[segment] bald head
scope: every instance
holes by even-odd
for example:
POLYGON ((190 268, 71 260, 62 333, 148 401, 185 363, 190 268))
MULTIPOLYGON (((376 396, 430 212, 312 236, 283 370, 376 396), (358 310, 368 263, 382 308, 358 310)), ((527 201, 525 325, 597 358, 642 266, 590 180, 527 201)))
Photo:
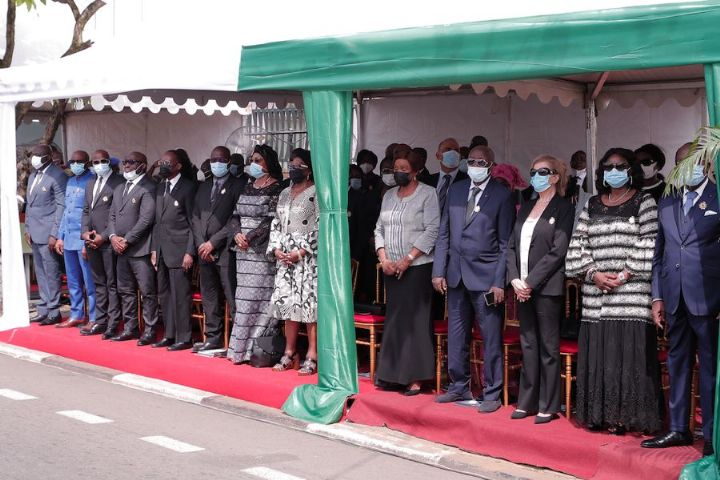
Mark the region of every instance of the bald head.
POLYGON ((99 150, 94 151, 92 155, 93 160, 98 159, 109 159, 110 157, 109 152, 106 152, 108 151, 101 149, 97 149, 99 150))
POLYGON ((484 160, 490 164, 494 164, 495 157, 494 156, 494 151, 490 147, 481 145, 477 145, 470 150, 469 154, 468 159, 477 160, 484 160))
POLYGON ((675 158, 675 163, 677 164, 679 163, 687 157, 690 153, 692 146, 692 142, 688 142, 684 144, 676 151, 675 158))
POLYGON ((444 152, 451 150, 459 151, 460 146, 458 141, 454 138, 447 138, 440 142, 436 155, 437 160, 441 160, 444 152))

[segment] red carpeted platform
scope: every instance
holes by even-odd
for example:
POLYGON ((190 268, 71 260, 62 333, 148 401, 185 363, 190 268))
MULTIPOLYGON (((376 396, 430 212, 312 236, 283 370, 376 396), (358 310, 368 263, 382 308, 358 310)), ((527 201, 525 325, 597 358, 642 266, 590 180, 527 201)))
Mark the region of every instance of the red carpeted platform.
POLYGON ((357 396, 346 417, 349 421, 374 426, 383 426, 438 443, 455 446, 468 451, 505 459, 515 463, 520 463, 562 471, 581 478, 609 480, 630 479, 664 480, 676 479, 684 465, 700 458, 701 442, 695 446, 661 450, 642 449, 639 445, 641 437, 630 435, 620 437, 602 433, 590 432, 577 426, 563 417, 546 425, 534 425, 534 418, 510 421, 511 407, 505 407, 492 414, 480 414, 473 408, 434 403, 434 395, 425 394, 414 397, 404 397, 398 393, 373 390, 357 396))
MULTIPOLYGON (((41 327, 33 323, 30 327, 0 332, 0 341, 126 372, 159 379, 276 408, 280 408, 295 386, 305 383, 316 383, 317 376, 299 377, 295 371, 275 372, 268 368, 260 369, 245 365, 232 365, 227 359, 202 357, 189 351, 169 352, 165 349, 155 349, 136 346, 134 341, 122 342, 102 341, 99 335, 87 337, 80 335, 78 328, 58 329, 53 326, 41 327)), ((372 387, 367 383, 366 388, 372 387)))

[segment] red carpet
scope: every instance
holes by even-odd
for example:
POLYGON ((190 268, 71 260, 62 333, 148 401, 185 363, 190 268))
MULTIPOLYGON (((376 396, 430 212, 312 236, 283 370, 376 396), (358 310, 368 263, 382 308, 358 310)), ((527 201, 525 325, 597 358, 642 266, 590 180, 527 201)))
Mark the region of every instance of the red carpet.
POLYGON ((276 408, 280 408, 295 386, 305 383, 316 383, 317 376, 299 377, 295 371, 273 372, 267 368, 259 369, 246 365, 234 366, 227 359, 201 357, 188 351, 169 352, 165 349, 155 349, 136 346, 134 341, 122 342, 103 341, 99 336, 82 337, 77 328, 57 329, 52 326, 42 327, 32 323, 31 327, 0 332, 0 341, 65 357, 92 364, 167 381, 276 408))
POLYGON ((627 479, 669 480, 677 478, 683 466, 700 458, 701 442, 693 447, 681 447, 664 450, 649 450, 640 448, 640 437, 629 435, 621 437, 587 431, 562 418, 545 425, 534 425, 534 418, 510 421, 511 407, 505 407, 497 412, 487 415, 477 413, 475 409, 453 405, 434 404, 432 395, 421 395, 414 397, 403 397, 394 392, 373 391, 358 395, 347 416, 348 421, 375 426, 386 426, 431 441, 454 446, 468 451, 505 459, 510 461, 562 471, 581 478, 610 480, 627 479))
MULTIPOLYGON (((406 398, 398 393, 377 391, 367 379, 360 379, 361 394, 356 397, 347 416, 348 421, 375 426, 385 426, 428 440, 461 448, 468 451, 565 472, 578 477, 597 480, 642 479, 654 480, 675 479, 684 465, 699 458, 700 445, 662 450, 647 450, 639 447, 639 437, 630 436, 618 437, 586 431, 563 418, 546 425, 534 426, 532 418, 512 421, 508 418, 512 410, 508 407, 489 415, 481 415, 473 409, 434 403, 432 394, 406 398)), ((32 326, 0 333, 0 341, 122 371, 159 379, 276 408, 280 408, 294 387, 303 383, 315 383, 318 377, 300 377, 293 371, 279 373, 247 366, 235 366, 223 359, 201 357, 187 351, 175 352, 136 346, 134 342, 119 342, 102 341, 99 336, 81 337, 77 329, 32 326)))

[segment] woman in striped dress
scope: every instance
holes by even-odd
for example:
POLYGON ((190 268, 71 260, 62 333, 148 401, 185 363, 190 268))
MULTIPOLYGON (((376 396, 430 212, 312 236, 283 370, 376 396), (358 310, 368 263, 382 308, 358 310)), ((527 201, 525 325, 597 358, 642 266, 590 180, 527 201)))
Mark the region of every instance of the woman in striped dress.
POLYGON ((626 431, 652 432, 661 429, 659 372, 656 332, 651 315, 651 272, 657 226, 657 208, 653 197, 642 192, 642 170, 632 151, 613 147, 601 159, 596 175, 598 195, 589 199, 581 214, 569 247, 566 263, 567 275, 583 278, 582 320, 578 339, 579 349, 578 355, 576 416, 579 422, 593 429, 608 429, 611 433, 622 434, 626 431))
POLYGON ((273 291, 276 268, 275 257, 266 253, 272 222, 275 217, 279 194, 283 189, 281 182, 282 172, 277 153, 268 145, 260 145, 255 147, 251 158, 252 162, 246 169, 251 178, 244 191, 239 197, 233 217, 229 225, 232 248, 236 253, 236 263, 237 285, 235 297, 236 311, 227 356, 231 362, 238 364, 250 361, 254 343, 257 337, 275 335, 278 327, 278 320, 269 313, 270 299, 273 291))

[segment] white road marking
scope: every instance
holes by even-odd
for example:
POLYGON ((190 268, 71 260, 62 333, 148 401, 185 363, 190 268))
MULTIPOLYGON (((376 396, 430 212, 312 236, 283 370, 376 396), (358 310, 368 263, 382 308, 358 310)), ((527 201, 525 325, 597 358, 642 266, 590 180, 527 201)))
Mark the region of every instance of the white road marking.
POLYGON ((0 396, 13 400, 28 400, 37 399, 37 397, 25 394, 21 392, 9 389, 0 389, 0 396))
POLYGON ((191 403, 200 404, 203 399, 215 395, 211 393, 193 388, 175 384, 165 381, 142 376, 134 374, 125 373, 116 375, 112 379, 112 383, 118 384, 137 389, 177 399, 191 403))
POLYGON ((56 412, 57 414, 80 421, 85 423, 92 424, 97 424, 110 423, 114 420, 98 416, 85 412, 78 410, 68 410, 66 411, 60 411, 56 412))
POLYGON ((0 343, 0 354, 7 355, 19 359, 30 361, 36 363, 41 363, 46 358, 54 356, 47 353, 3 343, 0 343))
POLYGON ((259 466, 257 467, 253 467, 241 470, 242 472, 266 480, 304 480, 303 478, 284 473, 283 472, 266 467, 259 466))
POLYGON ((141 440, 181 453, 188 453, 202 451, 206 449, 183 442, 164 436, 149 436, 147 437, 142 437, 141 440))

